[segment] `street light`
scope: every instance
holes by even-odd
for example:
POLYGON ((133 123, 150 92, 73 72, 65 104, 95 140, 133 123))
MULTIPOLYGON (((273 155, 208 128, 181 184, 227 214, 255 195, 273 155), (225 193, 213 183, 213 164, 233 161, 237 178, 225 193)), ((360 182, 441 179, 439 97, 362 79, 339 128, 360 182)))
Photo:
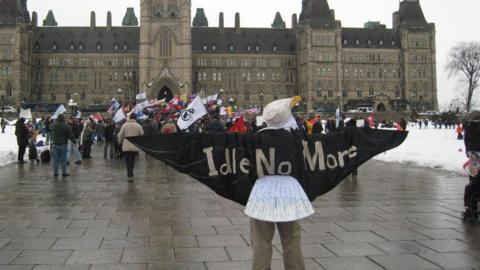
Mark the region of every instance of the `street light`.
POLYGON ((122 93, 123 95, 123 90, 120 88, 117 90, 118 100, 121 101, 122 93))

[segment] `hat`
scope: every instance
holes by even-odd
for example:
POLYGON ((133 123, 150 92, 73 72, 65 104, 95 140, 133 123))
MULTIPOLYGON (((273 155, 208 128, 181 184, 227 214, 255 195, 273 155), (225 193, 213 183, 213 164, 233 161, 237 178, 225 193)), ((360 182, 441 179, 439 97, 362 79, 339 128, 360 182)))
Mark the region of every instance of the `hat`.
POLYGON ((283 99, 275 101, 267 105, 264 110, 262 115, 265 120, 269 126, 276 125, 283 123, 289 120, 291 114, 291 110, 293 106, 300 102, 302 98, 298 96, 291 98, 283 99))

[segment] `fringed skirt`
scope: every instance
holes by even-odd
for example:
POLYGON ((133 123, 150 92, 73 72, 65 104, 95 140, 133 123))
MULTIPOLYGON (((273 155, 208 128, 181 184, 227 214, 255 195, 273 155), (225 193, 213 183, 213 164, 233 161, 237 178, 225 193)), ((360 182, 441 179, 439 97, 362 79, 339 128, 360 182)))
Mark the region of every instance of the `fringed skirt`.
POLYGON ((250 195, 245 211, 246 216, 259 220, 271 222, 288 222, 302 219, 314 214, 314 210, 308 198, 303 189, 296 179, 290 176, 266 176, 257 180, 250 195))

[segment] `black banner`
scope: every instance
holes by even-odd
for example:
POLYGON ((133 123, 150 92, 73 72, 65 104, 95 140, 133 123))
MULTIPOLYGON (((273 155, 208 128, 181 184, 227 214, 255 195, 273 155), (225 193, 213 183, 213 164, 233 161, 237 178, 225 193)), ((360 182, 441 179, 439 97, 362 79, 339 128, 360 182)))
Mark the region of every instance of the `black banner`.
POLYGON ((324 135, 307 136, 294 132, 290 132, 283 130, 267 130, 254 134, 229 134, 223 133, 209 134, 191 133, 147 136, 127 138, 148 154, 172 167, 182 173, 187 174, 209 187, 218 194, 223 197, 241 204, 246 205, 251 191, 257 179, 265 175, 290 175, 297 179, 311 201, 333 189, 355 169, 376 155, 399 146, 406 138, 409 133, 405 132, 350 128, 346 128, 341 131, 324 135))

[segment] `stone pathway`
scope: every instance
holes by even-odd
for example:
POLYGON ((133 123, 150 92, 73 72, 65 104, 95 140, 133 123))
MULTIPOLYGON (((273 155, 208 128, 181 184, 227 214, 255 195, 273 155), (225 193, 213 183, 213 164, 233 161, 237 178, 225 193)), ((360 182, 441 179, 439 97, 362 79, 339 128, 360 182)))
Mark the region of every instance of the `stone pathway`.
MULTIPOLYGON (((197 270, 224 270, 251 269, 251 255, 248 219, 243 214, 243 208, 219 197, 199 183, 166 167, 158 161, 142 156, 136 170, 137 177, 135 184, 127 184, 124 162, 104 160, 96 150, 94 159, 79 166, 71 166, 71 177, 53 179, 51 168, 45 165, 13 165, 0 168, 0 270, 67 270, 127 269, 132 270, 197 270)), ((407 269, 480 269, 480 227, 466 227, 459 218, 462 207, 463 189, 467 178, 444 172, 377 162, 371 162, 361 168, 358 181, 346 181, 330 193, 314 201, 316 214, 302 222, 304 253, 307 269, 407 269)), ((280 241, 276 236, 272 269, 283 269, 280 241)))

